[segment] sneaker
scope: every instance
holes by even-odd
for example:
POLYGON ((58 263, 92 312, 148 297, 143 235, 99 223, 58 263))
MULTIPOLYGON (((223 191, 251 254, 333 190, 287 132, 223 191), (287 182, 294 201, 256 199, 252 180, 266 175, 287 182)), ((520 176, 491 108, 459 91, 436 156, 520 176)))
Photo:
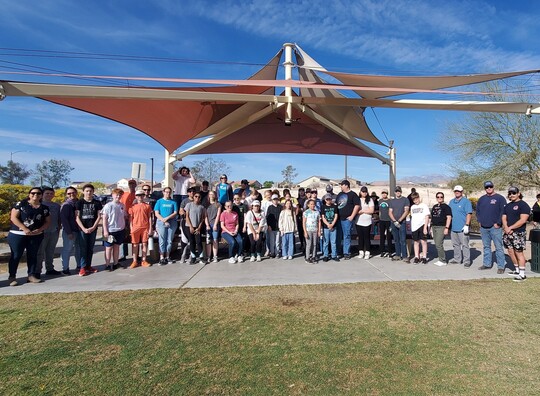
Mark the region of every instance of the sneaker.
POLYGON ((79 276, 84 276, 88 275, 88 273, 85 268, 81 268, 79 272, 79 276))
POLYGON ((450 259, 448 262, 448 264, 460 264, 458 261, 454 259, 450 259))
POLYGON ((448 263, 439 260, 438 261, 434 263, 437 266, 446 266, 447 264, 448 263))
POLYGON ((10 286, 17 286, 18 284, 17 279, 16 281, 16 277, 8 277, 8 281, 10 286))
POLYGON ((293 258, 293 256, 288 256, 288 260, 292 260, 293 258))
POLYGON ((340 262, 340 260, 337 256, 333 258, 331 259, 336 262, 340 262))
POLYGON ((343 258, 345 259, 343 260, 349 260, 351 259, 351 255, 349 254, 345 254, 343 258))
POLYGON ((218 261, 217 257, 214 257, 212 261, 213 263, 217 263, 218 261))
POLYGON ((327 258, 326 256, 322 258, 323 263, 324 262, 328 262, 329 261, 328 256, 327 258))
POLYGON ((228 261, 231 265, 232 264, 236 263, 236 261, 234 257, 230 257, 228 261))
POLYGON ((96 273, 99 271, 95 268, 90 266, 88 266, 86 267, 85 268, 88 273, 96 273))
POLYGON ((380 255, 381 258, 387 257, 388 255, 388 253, 386 252, 382 252, 380 255))
POLYGON ((519 275, 513 279, 513 281, 518 282, 522 282, 526 280, 528 278, 524 275, 522 276, 520 275, 519 275))
POLYGON ((27 283, 38 283, 42 282, 42 280, 38 278, 34 275, 29 275, 27 279, 27 283))
POLYGON ((54 269, 51 270, 47 270, 45 274, 51 276, 58 276, 62 274, 63 273, 54 269))
POLYGON ((418 264, 420 261, 421 260, 417 257, 416 256, 413 260, 414 265, 415 264, 418 264))
POLYGON ((237 262, 240 263, 244 262, 244 258, 241 254, 240 256, 238 256, 237 262))
POLYGON ((370 253, 371 252, 368 251, 364 252, 364 259, 366 259, 366 260, 370 258, 370 253))
POLYGON ((497 269, 497 274, 504 274, 505 270, 500 268, 497 269))
POLYGON ((478 270, 488 270, 492 268, 493 267, 489 267, 487 266, 483 265, 479 267, 478 266, 478 270))
POLYGON ((143 267, 150 267, 151 265, 150 263, 145 260, 143 260, 141 264, 143 267))
POLYGON ((392 256, 391 260, 394 261, 400 261, 401 259, 399 256, 395 255, 393 256, 392 256))
POLYGON ((282 258, 283 260, 287 260, 288 258, 288 256, 283 256, 282 258))
POLYGON ((63 270, 62 273, 64 275, 71 275, 71 273, 69 269, 65 269, 67 270, 63 270))
MULTIPOLYGON (((166 259, 166 264, 172 264, 176 263, 176 260, 172 259, 170 257, 166 259)), ((186 261, 187 260, 182 261, 185 263, 186 261)))
POLYGON ((311 258, 305 258, 305 262, 307 263, 311 263, 311 258))
POLYGON ((464 268, 470 268, 472 264, 473 263, 464 263, 464 268))
POLYGON ((423 264, 427 264, 428 262, 427 258, 425 257, 421 258, 422 265, 423 264))
POLYGON ((262 262, 260 261, 262 260, 260 255, 257 255, 256 261, 258 262, 262 262))
MULTIPOLYGON (((515 271, 509 271, 511 272, 507 273, 507 275, 512 276, 519 276, 519 271, 513 270, 515 271)), ((504 274, 504 269, 503 272, 504 274)))
POLYGON ((206 265, 207 263, 207 262, 206 258, 202 257, 200 257, 198 261, 200 265, 201 264, 206 265))
POLYGON ((167 259, 163 258, 158 262, 159 267, 160 266, 168 264, 167 263, 167 259))
POLYGON ((409 258, 407 257, 403 258, 402 261, 406 263, 410 263, 411 262, 409 258))
POLYGON ((250 258, 250 262, 255 262, 256 259, 255 256, 251 256, 250 258))
POLYGON ((131 269, 135 268, 139 266, 139 264, 135 259, 129 267, 131 269))
POLYGON ((358 258, 360 259, 364 258, 364 251, 359 251, 358 258))

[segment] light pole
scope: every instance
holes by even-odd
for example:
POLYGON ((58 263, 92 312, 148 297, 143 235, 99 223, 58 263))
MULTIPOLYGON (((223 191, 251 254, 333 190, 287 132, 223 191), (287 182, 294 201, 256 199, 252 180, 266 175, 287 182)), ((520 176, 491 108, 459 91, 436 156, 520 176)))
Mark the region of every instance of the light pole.
POLYGON ((14 178, 13 169, 13 154, 14 154, 22 152, 31 152, 27 150, 17 150, 19 151, 10 152, 10 161, 8 165, 10 174, 10 182, 13 183, 13 176, 14 178))
POLYGON ((10 153, 10 162, 13 162, 13 154, 19 153, 22 152, 31 152, 27 150, 17 150, 19 151, 11 152, 10 153))
POLYGON ((151 192, 153 192, 154 180, 154 159, 152 156, 151 161, 151 192))

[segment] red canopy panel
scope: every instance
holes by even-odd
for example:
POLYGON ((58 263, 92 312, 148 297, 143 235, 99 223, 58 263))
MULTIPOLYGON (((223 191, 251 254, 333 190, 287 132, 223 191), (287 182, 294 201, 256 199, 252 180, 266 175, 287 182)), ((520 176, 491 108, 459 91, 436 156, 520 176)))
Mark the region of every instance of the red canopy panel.
POLYGON ((235 153, 299 153, 348 155, 370 157, 372 156, 335 133, 298 111, 293 110, 293 118, 299 119, 290 126, 284 125, 282 113, 274 113, 229 135, 213 144, 205 147, 195 153, 196 154, 235 153))
MULTIPOLYGON (((136 129, 148 135, 165 147, 168 151, 172 152, 212 124, 241 107, 245 103, 217 102, 181 101, 138 99, 104 98, 83 98, 41 97, 41 99, 80 110, 119 122, 136 129)), ((258 94, 262 94, 268 91, 268 87, 240 86, 235 87, 189 88, 167 88, 176 90, 189 91, 258 94)))

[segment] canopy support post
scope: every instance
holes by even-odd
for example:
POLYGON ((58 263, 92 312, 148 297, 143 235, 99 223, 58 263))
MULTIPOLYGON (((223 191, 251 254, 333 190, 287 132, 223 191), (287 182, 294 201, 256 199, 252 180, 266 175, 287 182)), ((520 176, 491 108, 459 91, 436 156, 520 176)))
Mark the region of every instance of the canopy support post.
MULTIPOLYGON (((292 69, 293 65, 292 58, 292 51, 295 44, 289 43, 284 43, 285 53, 285 60, 283 64, 285 73, 285 80, 292 80, 292 69)), ((290 126, 292 123, 292 87, 285 87, 285 96, 288 100, 285 112, 285 125, 290 126)))
POLYGON ((389 156, 389 160, 388 164, 389 168, 389 196, 393 194, 394 194, 396 186, 396 156, 395 147, 393 146, 394 142, 393 140, 390 140, 390 144, 388 154, 389 156))
POLYGON ((174 173, 174 162, 178 160, 176 155, 175 154, 171 154, 168 150, 165 149, 165 167, 164 165, 165 178, 164 176, 165 185, 162 186, 162 189, 166 187, 170 187, 173 188, 174 184, 174 182, 172 178, 172 174, 174 173))

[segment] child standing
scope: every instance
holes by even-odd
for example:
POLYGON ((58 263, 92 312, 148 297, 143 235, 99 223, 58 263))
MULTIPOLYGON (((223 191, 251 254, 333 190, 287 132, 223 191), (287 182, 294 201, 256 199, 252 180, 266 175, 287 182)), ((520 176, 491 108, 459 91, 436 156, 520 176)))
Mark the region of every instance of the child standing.
POLYGON ((411 224, 412 238, 414 242, 414 251, 415 255, 414 262, 416 264, 420 263, 427 264, 427 238, 429 222, 430 210, 426 204, 420 202, 419 193, 415 192, 410 195, 413 202, 411 209, 411 224), (422 252, 420 252, 420 247, 422 248, 422 252))
POLYGON ((262 251, 264 244, 264 235, 266 228, 266 220, 261 208, 261 204, 259 200, 254 200, 250 211, 246 215, 245 220, 247 232, 250 242, 250 250, 251 254, 250 261, 252 262, 256 261, 260 262, 261 260, 262 251))
POLYGON ((138 257, 139 244, 142 244, 142 254, 141 265, 144 267, 148 267, 152 265, 146 261, 148 246, 148 239, 152 232, 152 226, 153 222, 152 213, 152 209, 149 203, 144 202, 145 194, 144 190, 137 190, 135 194, 136 196, 136 202, 129 210, 131 239, 132 245, 133 261, 129 268, 135 268, 139 266, 138 257))
POLYGON ((291 199, 287 199, 284 203, 283 209, 280 213, 279 218, 279 228, 282 238, 282 256, 285 261, 287 259, 292 260, 294 252, 294 234, 296 230, 296 216, 295 212, 293 208, 293 203, 291 199))
POLYGON ((305 258, 306 262, 311 263, 317 263, 317 257, 316 255, 317 251, 317 242, 320 235, 320 213, 316 209, 316 203, 314 199, 309 199, 307 205, 308 209, 305 210, 303 216, 303 225, 304 235, 306 239, 306 247, 305 258))

